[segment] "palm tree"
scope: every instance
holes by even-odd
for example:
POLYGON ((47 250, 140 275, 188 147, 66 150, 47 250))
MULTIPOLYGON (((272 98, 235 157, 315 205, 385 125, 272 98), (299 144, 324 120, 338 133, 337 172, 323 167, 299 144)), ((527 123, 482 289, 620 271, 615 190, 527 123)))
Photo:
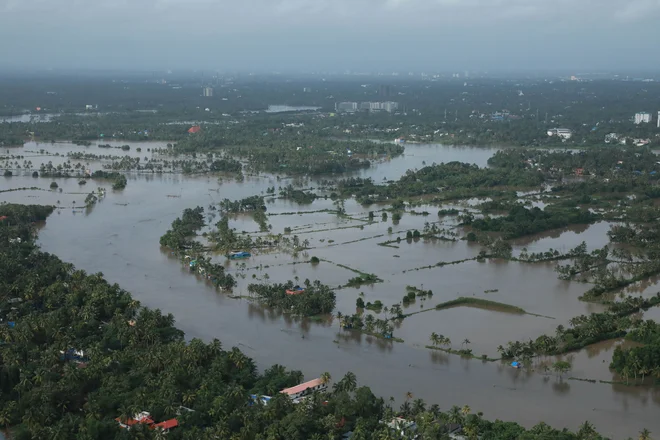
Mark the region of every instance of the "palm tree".
POLYGON ((322 384, 327 385, 331 380, 331 376, 329 372, 325 372, 321 374, 320 379, 322 384))
POLYGON ((639 440, 651 440, 650 434, 652 433, 647 429, 646 428, 641 431, 640 430, 639 440))
POLYGON ((409 391, 407 392, 406 393, 406 401, 407 401, 413 398, 413 393, 409 391))
POLYGON ((593 438, 598 438, 598 435, 594 427, 590 422, 586 421, 580 426, 579 432, 578 430, 577 435, 578 439, 583 439, 585 440, 593 438))
POLYGON ((448 415, 448 422, 454 424, 462 424, 463 422, 463 416, 461 412, 461 409, 457 406, 455 405, 449 410, 448 415))
POLYGON ((437 333, 433 332, 430 337, 430 340, 432 344, 434 347, 438 345, 440 341, 439 335, 437 333))
POLYGON ((344 377, 344 379, 346 383, 348 391, 354 391, 357 387, 357 380, 356 375, 352 372, 348 371, 344 377))
POLYGON ((470 340, 466 338, 466 340, 465 338, 461 345, 465 344, 465 345, 467 349, 467 344, 468 346, 471 342, 470 340))
POLYGON ((464 405, 461 409, 461 413, 465 416, 469 415, 471 411, 471 409, 468 405, 464 405))

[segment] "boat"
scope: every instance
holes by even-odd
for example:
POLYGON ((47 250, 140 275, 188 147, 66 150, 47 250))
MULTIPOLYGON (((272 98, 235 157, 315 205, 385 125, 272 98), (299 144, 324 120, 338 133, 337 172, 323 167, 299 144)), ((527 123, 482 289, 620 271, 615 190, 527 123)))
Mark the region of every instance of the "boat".
POLYGON ((227 255, 229 259, 243 259, 248 258, 252 255, 248 252, 240 251, 233 251, 227 255))
POLYGON ((520 362, 517 362, 515 361, 511 363, 511 367, 518 369, 522 366, 520 362))

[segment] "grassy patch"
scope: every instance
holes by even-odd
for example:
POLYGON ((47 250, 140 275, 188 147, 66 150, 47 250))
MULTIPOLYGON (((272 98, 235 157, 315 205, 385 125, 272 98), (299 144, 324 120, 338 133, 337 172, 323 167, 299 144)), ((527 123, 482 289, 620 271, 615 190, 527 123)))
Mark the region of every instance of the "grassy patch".
POLYGON ((522 308, 499 302, 478 298, 460 297, 459 298, 436 305, 434 310, 440 310, 457 307, 461 307, 463 306, 483 309, 507 313, 518 314, 527 314, 527 312, 522 308))
POLYGON ((490 358, 485 355, 478 356, 474 354, 469 350, 464 349, 462 350, 457 350, 449 348, 445 348, 427 345, 426 348, 428 349, 446 352, 446 353, 458 355, 462 357, 477 359, 486 361, 491 362, 499 361, 499 358, 490 358))
POLYGON ((392 341, 402 343, 404 342, 404 340, 396 337, 386 338, 381 334, 372 332, 369 332, 365 330, 355 330, 368 335, 387 341, 392 341))

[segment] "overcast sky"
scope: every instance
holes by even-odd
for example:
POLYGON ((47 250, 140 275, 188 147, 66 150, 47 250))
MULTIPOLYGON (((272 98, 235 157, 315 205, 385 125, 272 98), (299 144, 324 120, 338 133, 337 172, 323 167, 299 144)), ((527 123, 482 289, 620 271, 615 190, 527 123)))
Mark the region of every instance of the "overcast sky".
POLYGON ((286 70, 293 71, 338 70, 464 70, 573 69, 577 71, 615 69, 660 69, 660 58, 657 54, 660 41, 660 0, 0 0, 0 67, 111 68, 155 69, 286 70))

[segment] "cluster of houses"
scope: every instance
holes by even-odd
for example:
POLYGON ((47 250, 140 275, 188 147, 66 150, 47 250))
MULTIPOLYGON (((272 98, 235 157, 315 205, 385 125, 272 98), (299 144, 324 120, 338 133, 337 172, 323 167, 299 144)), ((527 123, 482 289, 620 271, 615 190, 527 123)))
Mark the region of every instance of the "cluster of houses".
POLYGON ((609 133, 605 135, 604 142, 607 144, 614 143, 618 143, 622 145, 628 144, 628 141, 634 145, 639 147, 647 145, 651 143, 651 139, 631 138, 626 137, 620 135, 616 133, 609 133))
POLYGON ((115 419, 118 423, 120 427, 129 430, 134 426, 140 424, 146 425, 151 429, 159 429, 165 432, 169 432, 169 430, 178 426, 178 422, 176 418, 171 419, 158 423, 154 421, 149 412, 143 411, 124 421, 122 421, 120 417, 115 419))
MULTIPOLYGON (((129 430, 134 426, 139 424, 146 425, 150 429, 157 429, 167 434, 172 429, 179 425, 178 420, 175 418, 170 419, 157 423, 155 422, 150 413, 146 411, 143 411, 130 418, 123 420, 119 417, 115 419, 118 423, 120 427, 129 430)), ((193 412, 194 410, 181 406, 177 412, 179 416, 182 411, 193 412)))
MULTIPOLYGON (((126 420, 119 418, 114 419, 118 422, 120 427, 128 430, 132 427, 138 424, 142 424, 146 425, 151 429, 159 429, 166 433, 178 426, 178 422, 176 418, 171 419, 156 423, 149 412, 143 411, 126 420)), ((322 392, 328 390, 328 383, 320 378, 318 378, 300 384, 293 387, 285 388, 279 392, 288 395, 294 403, 300 403, 308 396, 315 392, 322 392)), ((413 434, 417 431, 417 424, 402 417, 394 417, 390 422, 382 421, 381 422, 397 433, 403 435, 404 433, 413 434)), ((461 426, 457 424, 446 425, 449 438, 453 440, 465 440, 465 437, 458 434, 461 430, 461 426)), ((268 405, 272 397, 263 395, 251 395, 249 405, 252 406, 258 403, 268 405)), ((343 440, 349 440, 352 435, 352 431, 343 435, 343 440)), ((178 414, 180 414, 181 410, 194 411, 188 408, 180 407, 178 414)), ((345 419, 339 422, 338 426, 343 426, 345 419)), ((417 435, 412 438, 420 438, 417 435)))

